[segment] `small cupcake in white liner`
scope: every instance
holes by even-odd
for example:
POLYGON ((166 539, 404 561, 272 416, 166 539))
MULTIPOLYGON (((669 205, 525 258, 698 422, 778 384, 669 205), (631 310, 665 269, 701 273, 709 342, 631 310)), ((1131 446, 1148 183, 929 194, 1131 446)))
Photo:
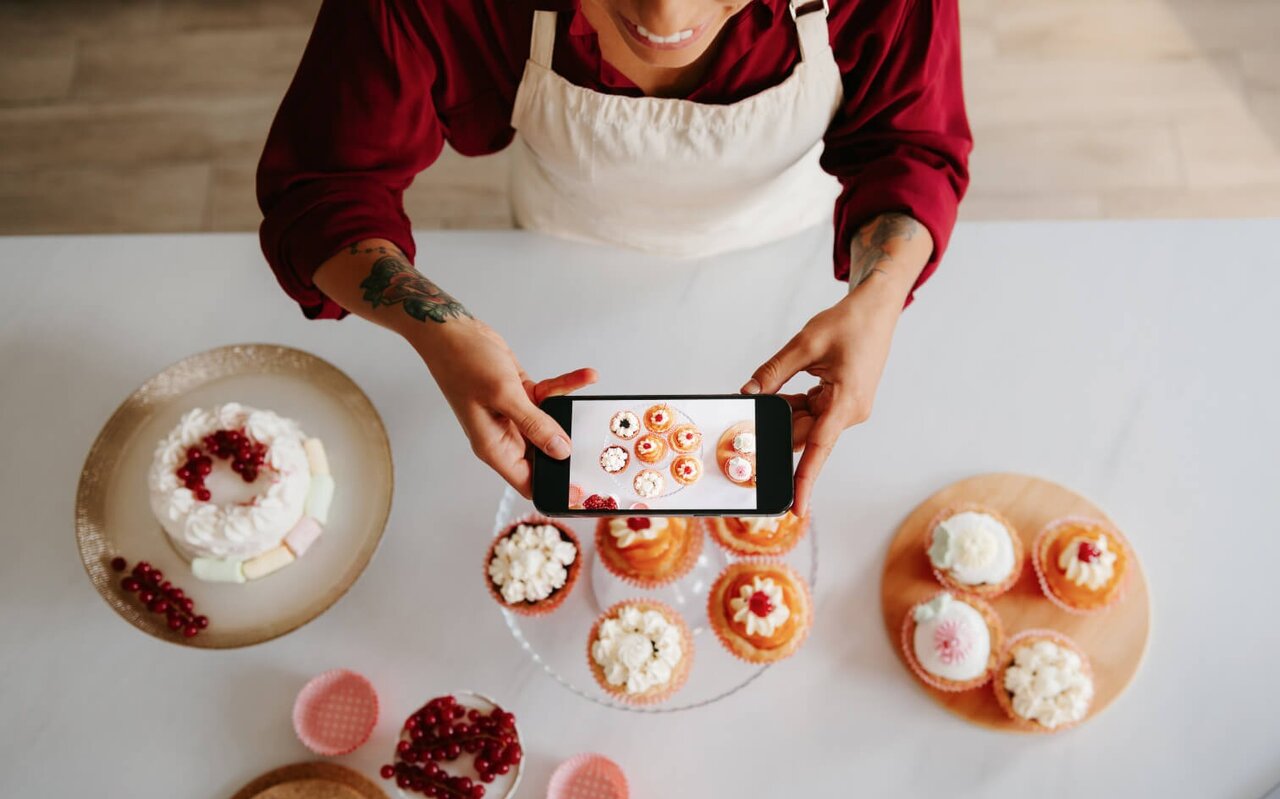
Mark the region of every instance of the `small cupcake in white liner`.
POLYGON ((522 615, 534 616, 546 614, 558 608, 568 596, 578 577, 581 562, 579 541, 571 531, 546 519, 530 518, 513 524, 496 537, 486 553, 485 562, 485 580, 491 595, 504 607, 522 615))
POLYGON ((1005 712, 1023 730, 1043 732, 1056 732, 1075 726, 1087 717, 1094 694, 1093 677, 1088 659, 1069 638, 1051 630, 1028 630, 1013 637, 1002 655, 993 685, 997 701, 1005 712))
POLYGON ((678 612, 662 603, 650 600, 628 600, 612 606, 601 615, 591 630, 587 641, 587 660, 593 675, 600 687, 610 695, 630 704, 649 704, 663 701, 680 689, 687 679, 693 657, 693 640, 688 628, 678 612))
POLYGON ((947 588, 988 598, 1002 594, 1015 584, 1021 573, 1024 560, 1024 551, 1019 534, 1010 522, 994 510, 977 504, 967 504, 947 508, 936 515, 927 528, 926 537, 927 554, 937 579, 947 588))
POLYGON ((636 494, 643 498, 654 498, 661 494, 665 485, 665 481, 661 473, 654 470, 646 469, 636 474, 633 480, 633 488, 636 494))
POLYGON ((962 691, 980 687, 989 681, 1004 639, 1002 624, 994 609, 983 600, 972 596, 956 596, 944 591, 910 608, 903 621, 901 646, 905 657, 913 672, 927 685, 948 692, 962 691))

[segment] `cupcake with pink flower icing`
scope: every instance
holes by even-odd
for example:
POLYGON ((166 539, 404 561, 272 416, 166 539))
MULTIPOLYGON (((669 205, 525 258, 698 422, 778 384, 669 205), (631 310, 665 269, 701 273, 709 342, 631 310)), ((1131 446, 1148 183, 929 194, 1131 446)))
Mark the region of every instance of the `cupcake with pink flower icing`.
POLYGON ((904 618, 901 643, 904 655, 912 670, 923 683, 939 690, 951 692, 968 690, 980 687, 990 681, 1003 641, 1003 627, 995 610, 983 600, 969 596, 957 596, 944 591, 912 607, 904 618))

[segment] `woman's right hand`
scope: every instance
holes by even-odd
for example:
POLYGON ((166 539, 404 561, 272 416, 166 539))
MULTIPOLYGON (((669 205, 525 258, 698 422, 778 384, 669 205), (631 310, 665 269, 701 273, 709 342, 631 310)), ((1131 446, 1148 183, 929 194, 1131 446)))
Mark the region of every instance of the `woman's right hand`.
POLYGON ((570 456, 570 440, 558 423, 537 406, 543 399, 572 392, 597 382, 595 369, 583 368, 536 383, 527 375, 502 337, 486 324, 473 318, 458 318, 423 330, 413 343, 444 394, 468 438, 474 453, 527 499, 531 496, 531 464, 527 456, 527 442, 559 461, 570 456))

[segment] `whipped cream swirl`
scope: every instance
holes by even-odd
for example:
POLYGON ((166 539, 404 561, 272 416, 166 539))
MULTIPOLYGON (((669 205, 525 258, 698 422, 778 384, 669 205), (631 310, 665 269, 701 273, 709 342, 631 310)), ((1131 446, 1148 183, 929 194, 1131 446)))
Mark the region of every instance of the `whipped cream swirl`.
POLYGON ((933 539, 928 553, 933 566, 942 571, 947 571, 956 582, 966 585, 994 584, 1004 581, 1016 565, 1010 530, 997 519, 989 514, 965 510, 944 520, 933 530, 933 539))
POLYGON ((791 616, 790 611, 785 602, 783 590, 773 579, 756 575, 749 584, 741 586, 738 596, 731 598, 729 604, 733 613, 732 620, 742 626, 748 636, 770 636, 791 616))
POLYGON ((552 525, 532 525, 520 524, 507 536, 496 544, 488 569, 489 576, 507 603, 534 602, 545 599, 566 584, 568 577, 568 567, 577 558, 577 548, 570 542, 563 539, 558 529, 552 525))
POLYGON ((1108 540, 1105 536, 1100 536, 1096 539, 1085 536, 1075 536, 1059 555, 1058 565, 1065 573, 1068 580, 1078 586, 1097 591, 1109 583, 1114 575, 1114 567, 1117 555, 1109 549, 1108 540))
POLYGON ((641 542, 654 540, 668 528, 669 524, 667 518, 655 517, 614 517, 608 522, 610 534, 614 537, 616 545, 622 550, 641 542))
POLYGON ((1015 714, 1050 729, 1066 724, 1080 721, 1087 714, 1094 690, 1092 681, 1079 654, 1072 649, 1049 640, 1040 640, 1016 647, 1013 651, 1013 663, 1005 670, 1003 687, 1011 695, 1011 703, 1015 714))
POLYGON ((623 686, 628 694, 639 694, 669 684, 685 654, 680 627, 657 610, 627 606, 620 609, 615 616, 601 622, 591 649, 592 660, 601 668, 608 685, 623 686))

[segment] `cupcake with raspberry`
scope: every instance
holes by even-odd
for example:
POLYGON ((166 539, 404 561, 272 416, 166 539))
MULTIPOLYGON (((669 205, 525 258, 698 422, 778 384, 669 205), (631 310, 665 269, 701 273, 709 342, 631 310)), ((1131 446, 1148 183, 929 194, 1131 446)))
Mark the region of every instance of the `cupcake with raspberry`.
POLYGON ((492 596, 505 608, 521 615, 536 616, 549 613, 559 607, 571 592, 580 571, 580 545, 575 535, 568 529, 542 517, 529 517, 510 526, 494 539, 485 556, 485 582, 492 596))
POLYGON ((645 411, 644 418, 644 426, 651 432, 661 435, 667 433, 673 426, 675 422, 675 415, 673 410, 664 403, 652 406, 645 411))
POLYGON ((1021 574, 1024 554, 1020 536, 1012 524, 993 509, 977 504, 966 504, 943 509, 928 525, 926 537, 926 552, 938 580, 947 588, 988 598, 1000 595, 1013 586, 1021 574))
POLYGON ((1003 627, 994 609, 985 601, 973 596, 957 596, 945 591, 909 609, 903 621, 901 643, 906 660, 917 677, 928 686, 947 692, 965 691, 980 687, 990 680, 998 659, 1003 639, 1003 627))
POLYGON ((1011 638, 1000 659, 993 683, 993 688, 998 704, 1020 729, 1032 732, 1058 732, 1077 725, 1087 717, 1094 694, 1094 681, 1088 658, 1074 642, 1062 634, 1048 630, 1027 630, 1011 638))
POLYGON ((682 485, 687 486, 697 482, 701 478, 703 470, 701 459, 693 455, 680 455, 671 462, 669 470, 673 478, 682 485))
POLYGON ((812 623, 813 609, 808 585, 798 573, 784 564, 768 561, 741 561, 729 565, 716 580, 709 593, 707 610, 709 622, 721 644, 733 655, 747 662, 760 664, 777 662, 794 654, 802 644, 812 623))
POLYGON ((789 511, 779 517, 711 517, 706 520, 707 527, 714 541, 729 552, 742 556, 781 556, 793 549, 808 529, 808 520, 789 511))
POLYGON ((702 532, 694 520, 689 518, 639 517, 614 517, 598 521, 596 533, 596 549, 602 563, 609 572, 626 582, 640 588, 649 589, 671 583, 687 574, 694 566, 702 549, 702 532))
POLYGON ((630 455, 624 447, 616 445, 610 445, 603 450, 599 459, 600 466, 606 473, 617 474, 625 470, 630 460, 630 455))
POLYGON ((665 481, 661 473, 650 469, 643 469, 635 475, 632 482, 634 491, 640 498, 651 499, 661 495, 665 487, 665 481))
POLYGON ((667 445, 663 438, 654 434, 646 433, 638 438, 634 446, 636 459, 647 464, 653 464, 658 462, 666 455, 667 445))
POLYGON ((629 441, 635 438, 641 431, 640 419, 631 411, 624 410, 616 413, 611 417, 609 424, 610 433, 625 441, 629 441))
POLYGON ((601 615, 589 633, 587 647, 588 665, 596 681, 608 695, 628 704, 647 705, 665 701, 682 687, 687 679, 693 659, 693 640, 686 623, 678 612, 662 603, 650 600, 628 600, 612 606, 601 615))
POLYGON ((1127 541, 1112 525, 1097 519, 1070 517, 1051 522, 1038 536, 1033 546, 1033 562, 1042 590, 1051 601, 1069 612, 1084 614, 1103 611, 1122 599, 1131 558, 1127 541))
POLYGON ((672 449, 676 452, 685 454, 698 452, 702 445, 702 433, 694 424, 682 424, 676 426, 669 435, 669 439, 672 449))

